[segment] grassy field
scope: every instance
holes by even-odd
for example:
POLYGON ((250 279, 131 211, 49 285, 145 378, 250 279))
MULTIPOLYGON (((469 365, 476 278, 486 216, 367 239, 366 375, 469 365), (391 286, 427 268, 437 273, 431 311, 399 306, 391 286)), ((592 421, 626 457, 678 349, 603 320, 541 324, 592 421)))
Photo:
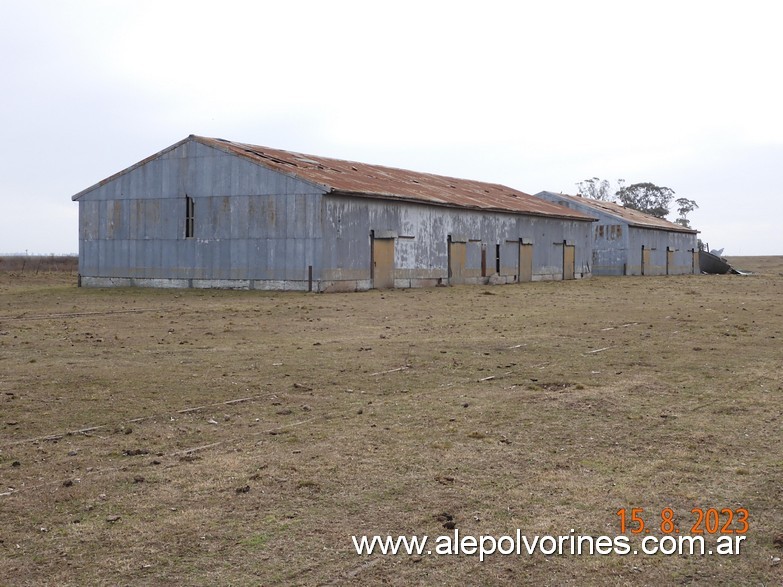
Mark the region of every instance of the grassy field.
MULTIPOLYGON (((0 585, 582 585, 781 584, 783 543, 783 372, 783 257, 731 259, 756 275, 604 278, 570 282, 323 295, 219 291, 76 288, 73 273, 0 272, 0 585), (680 533, 689 534, 696 520, 693 508, 749 510, 749 529, 739 555, 492 555, 480 563, 478 555, 357 555, 351 535, 429 535, 470 535, 562 535, 617 536, 620 532, 619 509, 640 508, 650 536, 660 536, 661 510, 671 508, 680 533)), ((629 538, 638 549, 643 534, 629 538)), ((718 536, 705 534, 711 548, 718 536)))
POLYGON ((74 255, 0 255, 0 272, 26 273, 37 273, 63 272, 76 273, 78 269, 78 257, 74 255))

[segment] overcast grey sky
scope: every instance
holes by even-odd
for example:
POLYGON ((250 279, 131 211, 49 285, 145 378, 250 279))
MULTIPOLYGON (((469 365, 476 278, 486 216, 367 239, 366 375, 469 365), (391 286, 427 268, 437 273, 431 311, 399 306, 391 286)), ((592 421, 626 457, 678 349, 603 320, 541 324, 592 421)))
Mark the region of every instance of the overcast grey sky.
POLYGON ((69 253, 78 250, 77 205, 69 196, 193 133, 320 155, 501 183, 531 193, 547 190, 575 193, 576 183, 592 176, 668 186, 701 206, 689 217, 704 241, 738 255, 783 254, 783 79, 781 75, 783 4, 777 1, 608 1, 430 2, 426 0, 269 2, 133 0, 0 0, 0 118, 4 140, 0 144, 0 252, 69 253))

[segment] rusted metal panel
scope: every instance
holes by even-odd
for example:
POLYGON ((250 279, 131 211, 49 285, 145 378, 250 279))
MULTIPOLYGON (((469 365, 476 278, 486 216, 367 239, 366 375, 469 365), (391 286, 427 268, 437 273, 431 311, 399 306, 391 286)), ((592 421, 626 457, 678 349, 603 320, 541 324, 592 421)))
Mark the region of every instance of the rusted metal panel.
MULTIPOLYGON (((204 137, 192 136, 179 145, 189 141, 229 153, 268 169, 279 172, 275 179, 285 182, 287 178, 302 180, 329 192, 421 202, 475 209, 520 212, 525 214, 589 220, 589 216, 553 205, 520 191, 502 185, 341 160, 204 137)), ((207 158, 204 165, 198 167, 198 185, 210 185, 214 158, 207 158)), ((278 186, 279 193, 291 193, 288 186, 278 186)), ((79 200, 89 189, 73 197, 79 200)), ((220 176, 224 181, 229 178, 220 176)))
POLYGON ((577 210, 585 210, 589 213, 607 215, 622 220, 625 225, 638 227, 662 229, 671 231, 697 234, 696 230, 687 228, 662 218, 658 218, 613 202, 602 201, 576 196, 551 192, 541 192, 535 196, 557 204, 577 210))

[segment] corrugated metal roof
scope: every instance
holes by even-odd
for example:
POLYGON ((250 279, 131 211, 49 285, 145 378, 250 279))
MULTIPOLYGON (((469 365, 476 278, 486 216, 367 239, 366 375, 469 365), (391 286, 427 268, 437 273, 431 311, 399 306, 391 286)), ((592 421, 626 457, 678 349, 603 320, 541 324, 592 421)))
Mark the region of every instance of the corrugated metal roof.
POLYGON ((593 217, 546 201, 526 193, 501 185, 381 166, 304 154, 218 139, 191 135, 193 140, 251 160, 261 165, 321 186, 332 193, 420 202, 430 204, 562 218, 584 221, 595 221, 593 217))
POLYGON ((625 207, 617 203, 597 200, 580 196, 574 196, 560 193, 550 192, 545 193, 561 198, 565 201, 583 205, 589 208, 618 217, 626 221, 629 225, 637 227, 663 229, 671 231, 694 233, 699 233, 694 229, 686 228, 676 223, 644 213, 634 209, 625 207))

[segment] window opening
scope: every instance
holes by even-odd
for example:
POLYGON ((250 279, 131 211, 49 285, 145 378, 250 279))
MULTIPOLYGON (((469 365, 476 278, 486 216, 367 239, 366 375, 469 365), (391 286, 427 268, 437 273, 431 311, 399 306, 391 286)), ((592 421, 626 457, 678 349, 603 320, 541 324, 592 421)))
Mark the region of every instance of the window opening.
POLYGON ((194 207, 195 207, 193 198, 186 196, 186 203, 185 226, 185 238, 194 238, 194 207))

